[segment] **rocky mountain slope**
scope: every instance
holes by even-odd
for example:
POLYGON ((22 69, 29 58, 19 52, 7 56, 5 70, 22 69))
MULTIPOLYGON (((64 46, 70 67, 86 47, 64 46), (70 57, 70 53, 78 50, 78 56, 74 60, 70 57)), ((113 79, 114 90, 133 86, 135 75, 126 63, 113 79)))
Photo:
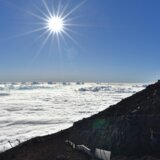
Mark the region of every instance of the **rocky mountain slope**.
POLYGON ((85 155, 73 150, 69 147, 65 145, 64 141, 68 139, 72 141, 77 144, 83 144, 92 149, 99 148, 109 150, 112 152, 112 159, 160 159, 160 80, 156 84, 150 85, 144 90, 137 93, 130 97, 123 100, 117 104, 109 107, 109 108, 89 118, 84 119, 75 123, 72 127, 68 129, 55 134, 42 137, 38 137, 30 140, 12 149, 0 154, 0 160, 48 160, 58 159, 79 160, 77 159, 85 160, 90 158, 85 155))

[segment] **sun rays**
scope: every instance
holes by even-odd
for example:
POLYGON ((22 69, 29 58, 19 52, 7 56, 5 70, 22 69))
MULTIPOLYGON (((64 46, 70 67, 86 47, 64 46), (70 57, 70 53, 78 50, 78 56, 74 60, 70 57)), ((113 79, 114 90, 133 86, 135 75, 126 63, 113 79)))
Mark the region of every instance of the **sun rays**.
MULTIPOLYGON (((73 33, 77 33, 70 27, 76 27, 80 26, 80 25, 73 22, 74 21, 73 14, 74 13, 85 3, 85 0, 80 3, 73 8, 69 10, 69 1, 66 3, 62 5, 62 0, 59 0, 57 5, 53 5, 52 3, 52 6, 48 4, 51 1, 41 0, 42 5, 41 7, 37 5, 34 6, 36 10, 38 13, 33 12, 29 11, 24 11, 28 14, 36 19, 36 22, 32 23, 37 27, 19 36, 27 35, 35 33, 39 33, 37 40, 41 38, 42 40, 41 49, 46 45, 49 40, 53 41, 57 43, 57 47, 60 48, 60 45, 63 40, 66 44, 67 39, 68 39, 73 42, 73 43, 78 44, 76 40, 74 39, 73 34, 73 33)), ((53 2, 55 1, 53 0, 52 0, 53 2)))

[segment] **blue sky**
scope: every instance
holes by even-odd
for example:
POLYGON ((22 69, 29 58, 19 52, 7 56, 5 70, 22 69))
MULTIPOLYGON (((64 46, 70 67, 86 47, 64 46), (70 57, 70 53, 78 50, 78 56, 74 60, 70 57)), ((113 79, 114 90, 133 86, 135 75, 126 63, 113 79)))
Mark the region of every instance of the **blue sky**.
MULTIPOLYGON (((71 30, 68 32, 75 41, 72 40, 64 35, 64 40, 60 38, 60 50, 58 46, 57 39, 48 39, 47 43, 42 47, 45 38, 45 35, 39 38, 43 32, 41 31, 28 34, 26 33, 39 28, 40 19, 38 19, 30 14, 29 12, 37 15, 42 16, 41 12, 36 7, 40 8, 43 12, 47 13, 47 12, 41 0, 14 0, 0 0, 0 81, 84 81, 94 81, 117 82, 145 82, 156 81, 160 76, 160 44, 159 46, 160 38, 160 0, 87 0, 85 3, 69 16, 71 23, 78 25, 74 26, 67 26, 71 30)), ((66 13, 70 11, 78 5, 82 0, 71 0, 67 8, 66 13)), ((58 4, 58 0, 45 0, 51 10, 53 3, 56 10, 58 4)), ((70 0, 62 1, 62 7, 66 6, 70 0)))

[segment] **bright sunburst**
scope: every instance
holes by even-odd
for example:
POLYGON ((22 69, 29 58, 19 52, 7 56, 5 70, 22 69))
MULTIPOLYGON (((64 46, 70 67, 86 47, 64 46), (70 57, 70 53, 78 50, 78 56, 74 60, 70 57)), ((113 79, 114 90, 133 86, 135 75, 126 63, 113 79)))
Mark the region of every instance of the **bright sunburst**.
POLYGON ((35 12, 25 11, 32 16, 37 19, 37 21, 33 23, 36 24, 36 28, 28 32, 23 34, 24 35, 30 34, 35 32, 39 32, 40 33, 38 39, 43 39, 43 41, 40 49, 42 49, 48 41, 50 39, 55 41, 56 39, 57 41, 59 49, 61 41, 64 41, 66 45, 66 37, 76 44, 78 44, 74 39, 72 35, 72 33, 76 33, 75 32, 71 27, 75 26, 79 26, 78 24, 74 24, 73 22, 74 18, 72 17, 74 12, 81 7, 82 4, 84 4, 85 0, 81 1, 82 2, 76 5, 78 6, 76 6, 70 10, 69 9, 69 1, 63 1, 63 5, 62 2, 62 0, 57 1, 58 3, 57 5, 53 5, 51 6, 49 2, 54 2, 54 0, 41 0, 41 1, 43 5, 40 7, 37 6, 39 5, 35 5, 35 12), (64 2, 66 3, 64 6, 64 2))

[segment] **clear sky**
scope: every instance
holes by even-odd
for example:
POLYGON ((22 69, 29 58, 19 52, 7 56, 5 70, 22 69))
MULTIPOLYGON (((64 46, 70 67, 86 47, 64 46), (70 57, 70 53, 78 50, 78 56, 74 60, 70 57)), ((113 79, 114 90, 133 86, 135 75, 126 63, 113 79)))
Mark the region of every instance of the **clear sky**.
MULTIPOLYGON (((60 13, 67 6, 64 15, 73 10, 73 11, 66 19, 70 20, 70 25, 67 26, 67 35, 63 33, 59 33, 59 44, 57 38, 52 36, 44 44, 47 34, 42 34, 47 31, 47 29, 36 31, 38 32, 32 32, 41 27, 43 20, 35 16, 35 15, 43 17, 43 13, 48 14, 44 4, 41 0, 0 0, 0 81, 95 81, 118 82, 139 82, 156 81, 160 76, 160 0, 87 0, 83 5, 79 5, 83 0, 62 0, 60 13)), ((48 5, 50 11, 57 12, 58 4, 60 0, 46 0, 46 4, 48 5)))

